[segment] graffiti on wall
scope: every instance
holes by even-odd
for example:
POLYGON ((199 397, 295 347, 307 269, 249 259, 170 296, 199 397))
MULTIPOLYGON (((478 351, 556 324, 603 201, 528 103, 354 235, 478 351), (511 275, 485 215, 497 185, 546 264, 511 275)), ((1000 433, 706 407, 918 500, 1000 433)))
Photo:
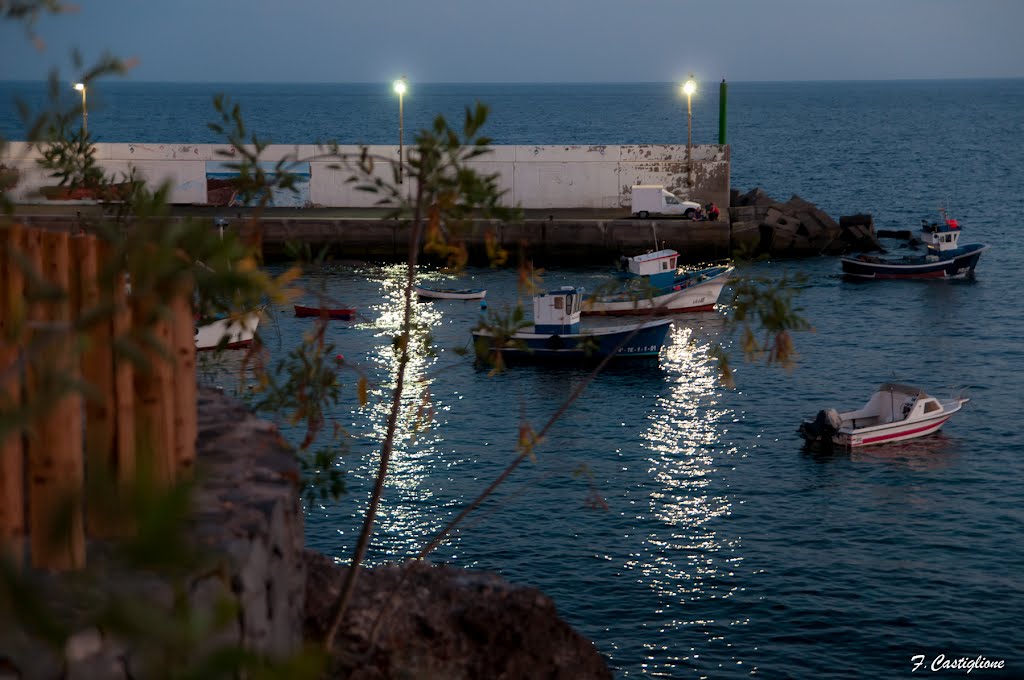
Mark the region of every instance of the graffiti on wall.
MULTIPOLYGON (((232 161, 206 161, 206 183, 207 187, 206 204, 218 206, 241 206, 242 202, 236 190, 239 175, 236 168, 230 167, 236 163, 232 161)), ((267 202, 267 206, 282 207, 307 207, 311 206, 310 193, 310 181, 311 171, 309 162, 296 162, 285 167, 286 171, 295 176, 294 189, 273 189, 267 202)), ((275 176, 276 162, 261 162, 259 166, 271 179, 275 176)), ((249 202, 252 206, 259 202, 258 198, 249 202)))

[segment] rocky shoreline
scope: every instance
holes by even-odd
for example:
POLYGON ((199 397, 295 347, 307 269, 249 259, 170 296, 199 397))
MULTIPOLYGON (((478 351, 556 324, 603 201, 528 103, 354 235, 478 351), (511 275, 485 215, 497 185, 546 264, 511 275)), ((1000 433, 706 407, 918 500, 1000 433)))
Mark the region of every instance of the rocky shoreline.
MULTIPOLYGON (((306 549, 298 460, 276 426, 255 416, 239 402, 207 387, 199 392, 198 476, 186 535, 203 558, 167 574, 129 566, 111 558, 111 545, 93 541, 89 547, 89 570, 66 574, 26 572, 22 588, 41 600, 70 636, 59 646, 41 636, 38 618, 46 613, 33 610, 22 628, 0 619, 0 680, 31 678, 121 680, 162 676, 169 649, 185 656, 174 661, 182 665, 202 663, 234 646, 283 664, 308 649, 320 649, 332 619, 345 568, 329 557, 306 549), (110 611, 134 612, 150 625, 132 634, 109 625, 110 611), (172 623, 185 611, 191 625, 172 623)), ((402 566, 380 566, 362 571, 323 679, 444 678, 448 679, 542 677, 563 680, 612 677, 604 659, 595 646, 561 619, 552 600, 536 589, 512 584, 496 574, 414 560, 402 566), (381 611, 387 611, 377 632, 372 633, 381 611)))
POLYGON ((884 251, 878 240, 872 216, 865 214, 841 216, 838 222, 811 203, 795 195, 785 202, 775 200, 759 188, 743 193, 734 189, 730 197, 730 220, 733 252, 744 256, 803 257, 821 255, 837 256, 852 252, 884 251))
MULTIPOLYGON (((336 639, 328 677, 356 680, 387 680, 391 678, 549 678, 553 680, 611 679, 610 671, 596 647, 559 617, 554 602, 539 590, 509 583, 496 574, 413 560, 403 565, 390 565, 364 570, 357 582, 352 603, 336 639)), ((319 553, 307 551, 305 639, 320 644, 330 627, 345 568, 319 553)))

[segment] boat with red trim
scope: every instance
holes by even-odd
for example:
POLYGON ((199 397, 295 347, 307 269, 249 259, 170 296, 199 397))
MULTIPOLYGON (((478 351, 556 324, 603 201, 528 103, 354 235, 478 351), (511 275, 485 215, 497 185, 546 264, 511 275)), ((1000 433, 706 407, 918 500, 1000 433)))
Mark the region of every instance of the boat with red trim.
POLYGON ((295 304, 294 307, 295 317, 306 318, 312 317, 338 320, 352 320, 356 314, 356 308, 328 308, 304 306, 295 304))
POLYGON ((229 349, 241 349, 250 347, 254 341, 263 310, 263 308, 248 312, 238 312, 203 320, 195 327, 195 343, 197 351, 205 351, 229 349))
POLYGON ((689 312, 709 311, 713 309, 734 267, 729 262, 688 270, 678 270, 677 265, 679 253, 669 248, 622 259, 619 284, 610 290, 596 293, 585 300, 582 309, 583 315, 614 315, 671 314, 689 312))
POLYGON ((896 257, 885 257, 863 254, 841 258, 842 273, 851 277, 875 279, 958 279, 972 277, 982 253, 990 247, 986 244, 974 243, 959 245, 959 239, 962 232, 958 221, 948 216, 943 208, 941 222, 930 222, 922 220, 922 239, 928 248, 924 255, 896 257))
POLYGON ((896 442, 928 435, 938 431, 951 416, 960 410, 970 400, 963 396, 940 399, 931 396, 915 386, 897 383, 884 383, 862 409, 841 413, 831 408, 820 411, 814 420, 804 420, 799 429, 800 434, 810 443, 852 448, 896 442))

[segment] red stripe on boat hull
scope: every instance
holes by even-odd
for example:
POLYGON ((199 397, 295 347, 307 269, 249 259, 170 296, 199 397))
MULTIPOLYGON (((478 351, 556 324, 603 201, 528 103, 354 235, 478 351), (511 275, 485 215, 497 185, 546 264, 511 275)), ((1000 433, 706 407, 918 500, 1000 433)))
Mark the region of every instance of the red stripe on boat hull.
POLYGON ((890 434, 873 437, 865 438, 858 444, 850 444, 854 447, 875 444, 899 438, 907 437, 910 435, 922 435, 926 433, 930 430, 938 430, 946 421, 951 416, 946 416, 940 420, 915 429, 904 430, 890 434))

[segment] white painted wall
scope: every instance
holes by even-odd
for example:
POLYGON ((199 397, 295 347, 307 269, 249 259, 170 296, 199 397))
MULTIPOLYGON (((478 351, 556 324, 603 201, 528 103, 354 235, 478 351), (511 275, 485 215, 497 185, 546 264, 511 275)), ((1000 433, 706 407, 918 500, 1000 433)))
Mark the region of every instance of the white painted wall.
MULTIPOLYGON (((629 187, 638 184, 661 184, 683 196, 728 205, 728 146, 698 145, 693 147, 694 189, 687 185, 686 145, 564 145, 530 146, 494 146, 492 152, 473 161, 472 165, 480 171, 500 174, 499 185, 507 191, 507 202, 528 209, 567 208, 619 209, 629 206, 629 187)), ((109 173, 126 176, 131 168, 153 186, 169 182, 173 204, 206 204, 206 162, 230 160, 217 153, 222 145, 148 144, 96 144, 96 160, 109 173)), ((346 181, 353 172, 329 167, 340 161, 322 157, 324 150, 312 145, 273 145, 266 150, 262 159, 273 162, 290 156, 310 163, 308 200, 311 207, 367 207, 375 205, 380 196, 363 192, 346 181)), ((45 175, 36 162, 41 154, 24 143, 11 143, 0 158, 1 163, 20 172, 20 182, 10 194, 15 203, 48 203, 37 193, 40 187, 58 183, 45 175)), ((383 160, 375 166, 375 174, 390 182, 394 170, 387 160, 398 161, 398 146, 369 146, 370 154, 383 160)), ((356 146, 344 146, 339 150, 355 159, 361 150, 356 146)), ((410 195, 414 189, 410 182, 403 184, 410 195)))

